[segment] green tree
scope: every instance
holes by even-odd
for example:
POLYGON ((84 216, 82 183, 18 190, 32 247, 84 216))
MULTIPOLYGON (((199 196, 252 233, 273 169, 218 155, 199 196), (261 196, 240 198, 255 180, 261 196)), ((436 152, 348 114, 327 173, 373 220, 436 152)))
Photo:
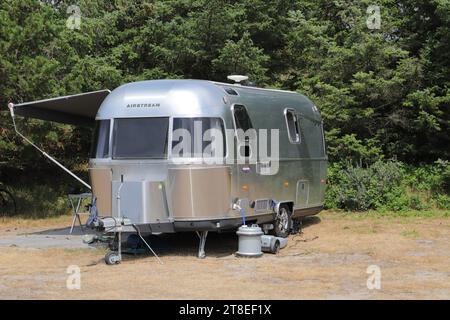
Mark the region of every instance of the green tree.
MULTIPOLYGON (((324 119, 328 152, 331 162, 348 161, 371 164, 380 159, 396 158, 413 165, 449 158, 450 90, 450 2, 446 0, 380 0, 381 29, 368 29, 367 24, 369 0, 273 0, 172 0, 168 1, 124 0, 80 0, 76 2, 82 12, 80 29, 67 29, 68 7, 73 1, 55 0, 2 0, 0 4, 0 107, 0 177, 11 176, 13 171, 23 176, 26 168, 45 174, 44 169, 51 167, 15 135, 5 106, 9 101, 20 102, 107 88, 112 89, 125 82, 165 78, 195 78, 226 81, 226 76, 233 73, 246 74, 259 85, 293 90, 306 94, 318 106, 324 119)), ((25 119, 18 122, 25 133, 71 167, 82 169, 78 163, 86 164, 90 141, 90 128, 81 128, 25 119)))
POLYGON ((265 55, 262 49, 255 47, 249 33, 245 32, 240 40, 236 42, 232 40, 227 40, 223 48, 219 52, 219 56, 212 61, 215 71, 224 75, 229 74, 241 74, 248 75, 250 80, 254 81, 260 85, 265 83, 269 77, 266 76, 267 70, 265 65, 269 59, 269 56, 265 55))

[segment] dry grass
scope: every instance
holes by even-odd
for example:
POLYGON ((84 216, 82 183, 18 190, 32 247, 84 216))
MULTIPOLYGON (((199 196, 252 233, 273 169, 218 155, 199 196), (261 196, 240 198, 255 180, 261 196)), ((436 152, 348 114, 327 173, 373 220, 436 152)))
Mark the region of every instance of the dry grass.
MULTIPOLYGON (((78 249, 46 249, 0 248, 0 298, 67 299, 81 298, 104 299, 330 299, 338 298, 351 299, 422 299, 427 298, 450 299, 450 231, 448 218, 420 218, 366 217, 362 219, 351 215, 327 212, 307 220, 303 234, 290 237, 288 247, 282 250, 279 256, 267 254, 258 259, 245 259, 233 257, 237 244, 233 234, 211 235, 207 243, 207 258, 199 261, 195 256, 197 242, 195 236, 189 234, 166 237, 168 248, 160 251, 164 265, 159 265, 153 256, 129 257, 120 265, 106 266, 103 262, 104 250, 78 249), (373 264, 378 265, 382 271, 381 290, 367 290, 367 267, 373 264), (81 268, 81 290, 70 290, 66 289, 67 267, 74 264, 81 268)), ((27 229, 49 227, 44 221, 18 223, 18 231, 27 229)), ((71 218, 63 217, 48 222, 53 227, 57 224, 67 225, 71 218)), ((12 226, 16 222, 6 221, 12 226)))
POLYGON ((44 229, 55 228, 63 226, 67 226, 71 224, 72 219, 72 215, 60 215, 62 216, 57 216, 45 218, 32 218, 10 217, 0 217, 0 236, 10 235, 10 233, 14 234, 27 232, 31 232, 40 230, 44 229))

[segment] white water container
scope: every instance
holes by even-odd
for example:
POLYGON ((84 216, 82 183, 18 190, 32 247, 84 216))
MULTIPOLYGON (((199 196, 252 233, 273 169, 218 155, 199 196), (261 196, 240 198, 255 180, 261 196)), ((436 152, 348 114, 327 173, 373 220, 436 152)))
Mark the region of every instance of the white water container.
POLYGON ((236 253, 237 256, 242 257, 258 257, 262 256, 261 245, 261 237, 263 234, 262 229, 258 225, 254 224, 250 226, 245 225, 241 226, 236 233, 239 237, 238 246, 238 250, 236 253))

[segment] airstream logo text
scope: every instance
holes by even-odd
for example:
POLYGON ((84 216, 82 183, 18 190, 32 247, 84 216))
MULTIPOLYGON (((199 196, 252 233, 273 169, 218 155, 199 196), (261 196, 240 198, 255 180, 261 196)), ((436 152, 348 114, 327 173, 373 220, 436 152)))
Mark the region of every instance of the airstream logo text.
POLYGON ((140 104, 129 104, 125 107, 130 108, 147 108, 160 107, 160 103, 142 103, 140 104))

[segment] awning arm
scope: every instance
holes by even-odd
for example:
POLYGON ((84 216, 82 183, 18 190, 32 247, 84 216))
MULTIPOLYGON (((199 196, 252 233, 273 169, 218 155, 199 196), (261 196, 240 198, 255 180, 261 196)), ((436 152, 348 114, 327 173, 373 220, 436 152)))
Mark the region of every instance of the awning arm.
POLYGON ((29 139, 22 134, 18 130, 15 122, 14 105, 13 103, 9 103, 8 106, 13 123, 14 128, 15 132, 27 142, 35 148, 47 158, 50 160, 81 183, 90 190, 92 189, 91 186, 72 172, 59 162, 44 151, 42 150, 29 139))

